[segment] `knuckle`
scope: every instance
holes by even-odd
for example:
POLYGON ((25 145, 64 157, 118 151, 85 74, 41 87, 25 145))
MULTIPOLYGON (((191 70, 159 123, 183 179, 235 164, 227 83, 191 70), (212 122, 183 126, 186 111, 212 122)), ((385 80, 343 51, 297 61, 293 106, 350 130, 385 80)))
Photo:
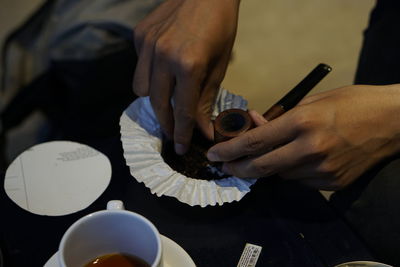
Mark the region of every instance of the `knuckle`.
POLYGON ((316 121, 312 118, 316 117, 308 110, 308 108, 300 108, 295 112, 293 112, 293 124, 296 129, 301 132, 305 132, 315 128, 316 124, 316 121))
POLYGON ((154 50, 157 57, 165 58, 169 57, 172 53, 172 48, 170 42, 169 43, 167 39, 162 38, 155 41, 154 50))
POLYGON ((337 170, 337 166, 331 161, 325 161, 321 163, 318 168, 318 171, 322 177, 326 177, 332 179, 335 177, 337 170))
POLYGON ((318 159, 324 159, 326 158, 338 147, 340 140, 338 140, 336 136, 328 133, 316 133, 318 134, 314 134, 309 138, 311 139, 308 143, 308 148, 307 150, 310 157, 318 159))
POLYGON ((314 135, 309 143, 308 150, 309 155, 313 157, 319 158, 323 157, 322 158, 326 156, 329 150, 329 145, 327 141, 323 138, 317 135, 314 135))
POLYGON ((252 152, 260 150, 263 146, 263 142, 253 134, 249 132, 245 139, 245 147, 248 153, 252 153, 252 152))
POLYGON ((184 75, 189 75, 195 77, 202 77, 205 69, 205 65, 203 61, 197 57, 192 55, 187 55, 183 56, 180 56, 178 63, 179 67, 181 71, 184 75))

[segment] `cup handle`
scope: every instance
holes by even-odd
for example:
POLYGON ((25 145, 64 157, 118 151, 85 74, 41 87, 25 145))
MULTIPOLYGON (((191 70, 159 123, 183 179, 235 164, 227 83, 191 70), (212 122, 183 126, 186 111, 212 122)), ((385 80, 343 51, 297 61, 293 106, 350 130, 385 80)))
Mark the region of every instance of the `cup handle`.
POLYGON ((107 204, 107 210, 125 210, 123 202, 120 200, 110 200, 107 204))

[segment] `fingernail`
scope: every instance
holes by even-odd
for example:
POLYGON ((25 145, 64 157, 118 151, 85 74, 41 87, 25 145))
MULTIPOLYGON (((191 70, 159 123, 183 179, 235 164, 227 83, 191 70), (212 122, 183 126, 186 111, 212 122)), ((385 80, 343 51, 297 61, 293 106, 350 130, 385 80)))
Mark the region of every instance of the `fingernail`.
POLYGON ((249 113, 253 118, 253 119, 257 119, 259 121, 263 123, 267 123, 268 121, 260 114, 256 111, 254 110, 250 110, 249 113))
POLYGON ((209 136, 208 136, 210 140, 214 140, 214 126, 213 122, 210 122, 208 125, 209 136))
POLYGON ((220 161, 218 156, 215 152, 211 151, 209 151, 208 150, 207 155, 208 160, 213 161, 220 161))
POLYGON ((178 155, 182 155, 186 153, 188 148, 186 148, 188 147, 182 144, 176 143, 175 144, 175 151, 178 155))
POLYGON ((257 113, 256 114, 256 115, 260 120, 264 122, 268 122, 261 114, 257 113))

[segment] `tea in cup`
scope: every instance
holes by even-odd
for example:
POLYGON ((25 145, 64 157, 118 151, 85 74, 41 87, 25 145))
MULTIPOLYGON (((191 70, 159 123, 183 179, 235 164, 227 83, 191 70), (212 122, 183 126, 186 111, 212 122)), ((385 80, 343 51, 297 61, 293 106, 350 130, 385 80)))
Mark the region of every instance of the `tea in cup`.
POLYGON ((107 210, 100 211, 92 213, 83 217, 70 226, 63 236, 59 246, 58 259, 61 267, 86 267, 90 266, 103 267, 109 266, 146 267, 162 267, 162 245, 159 232, 153 224, 146 218, 136 213, 130 211, 124 210, 123 203, 117 200, 113 200, 107 203, 107 210))

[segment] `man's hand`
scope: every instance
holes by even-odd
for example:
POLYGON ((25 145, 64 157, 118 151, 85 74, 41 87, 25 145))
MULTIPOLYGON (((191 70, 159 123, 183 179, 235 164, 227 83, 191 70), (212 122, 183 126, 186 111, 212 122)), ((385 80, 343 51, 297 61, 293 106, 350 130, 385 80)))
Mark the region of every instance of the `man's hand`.
POLYGON ((351 86, 333 90, 307 97, 296 107, 272 121, 268 122, 255 112, 250 113, 258 127, 251 130, 229 141, 217 144, 208 151, 208 156, 210 160, 226 162, 223 170, 239 177, 263 177, 278 173, 282 178, 299 180, 318 189, 333 190, 341 189, 351 183, 371 167, 386 158, 392 156, 400 151, 400 84, 390 86, 351 86))
POLYGON ((140 96, 149 96, 156 115, 165 134, 175 142, 175 149, 178 154, 186 153, 190 143, 193 129, 196 123, 208 138, 213 138, 213 127, 210 119, 211 109, 220 85, 224 77, 229 60, 236 33, 239 4, 239 0, 167 0, 140 22, 134 30, 135 45, 138 56, 138 61, 134 77, 133 87, 136 94, 140 96))

